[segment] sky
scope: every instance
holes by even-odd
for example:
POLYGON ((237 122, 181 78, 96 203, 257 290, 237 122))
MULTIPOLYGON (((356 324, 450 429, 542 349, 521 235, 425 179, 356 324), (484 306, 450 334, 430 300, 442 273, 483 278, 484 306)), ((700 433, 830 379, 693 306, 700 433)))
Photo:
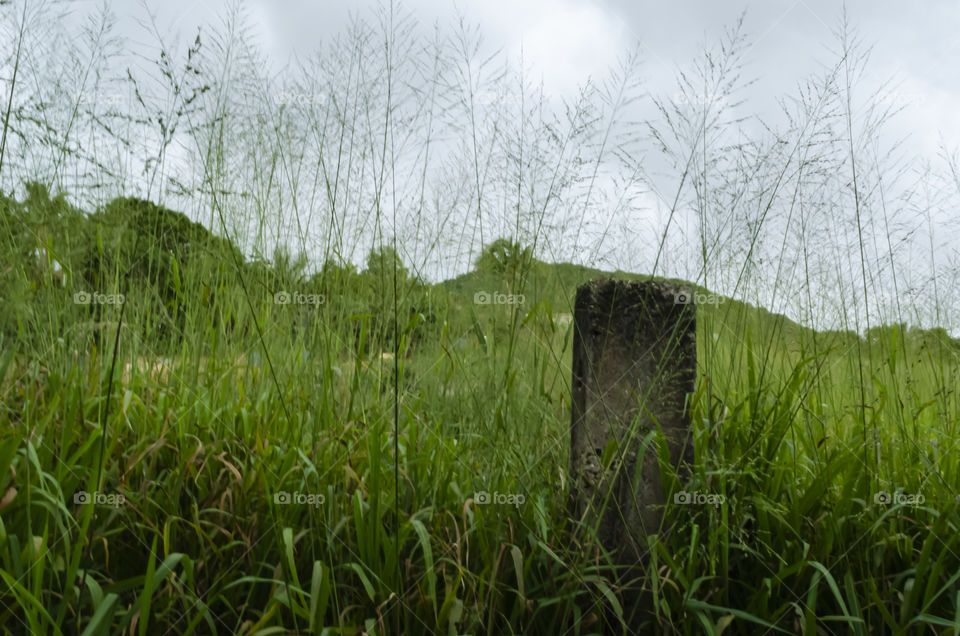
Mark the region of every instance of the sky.
MULTIPOLYGON (((603 78, 621 60, 637 49, 643 89, 652 96, 677 100, 677 76, 717 46, 740 19, 747 47, 743 54, 743 78, 752 82, 739 93, 743 114, 756 118, 745 125, 748 136, 761 131, 759 120, 778 128, 785 123, 780 102, 796 95, 803 81, 823 76, 840 58, 839 35, 845 22, 859 49, 871 51, 855 95, 854 116, 877 99, 881 105, 901 110, 882 129, 879 154, 898 143, 903 163, 919 170, 925 160, 936 164, 942 151, 960 154, 960 11, 958 0, 925 0, 922 4, 877 0, 781 0, 747 1, 685 0, 669 2, 642 0, 407 0, 394 5, 429 30, 434 24, 446 35, 455 31, 460 20, 479 29, 487 53, 502 51, 528 81, 541 82, 550 100, 572 100, 587 80, 603 78), (886 87, 876 98, 872 91, 886 87)), ((199 28, 216 31, 238 5, 245 13, 251 37, 278 76, 347 30, 352 17, 373 18, 384 0, 143 0, 74 0, 57 5, 70 7, 72 21, 78 25, 105 4, 116 18, 116 34, 124 38, 128 47, 120 64, 153 63, 157 42, 147 17, 151 16, 166 45, 182 52, 194 39, 199 28)), ((618 220, 627 238, 614 248, 627 271, 657 270, 652 255, 637 248, 637 244, 657 245, 661 231, 656 225, 673 214, 669 197, 680 171, 654 162, 667 160, 653 152, 642 156, 650 190, 639 195, 641 214, 618 220)), ((904 258, 912 269, 921 261, 941 272, 945 266, 960 281, 960 252, 951 225, 960 229, 952 204, 933 210, 933 220, 917 218, 931 238, 904 258)), ((663 269, 667 275, 696 280, 680 267, 688 260, 679 249, 663 269)), ((635 120, 655 118, 652 100, 640 100, 635 120)), ((925 293, 931 281, 920 281, 913 286, 925 293)), ((459 267, 469 267, 469 255, 461 254, 459 267)), ((960 314, 954 315, 956 333, 960 334, 960 314)))
MULTIPOLYGON (((704 0, 669 2, 597 0, 486 0, 480 1, 408 0, 400 5, 424 25, 453 26, 459 14, 480 28, 488 45, 506 52, 518 65, 520 57, 543 81, 546 92, 558 97, 572 97, 587 78, 599 76, 636 45, 641 46, 644 77, 651 91, 670 95, 677 69, 688 66, 706 45, 717 41, 742 16, 750 47, 746 57, 746 74, 757 82, 743 95, 750 112, 773 122, 778 114, 777 97, 792 93, 800 80, 823 70, 825 64, 836 60, 836 34, 844 14, 861 44, 872 47, 867 85, 891 82, 884 98, 903 109, 890 124, 890 139, 907 138, 906 151, 933 159, 944 142, 949 149, 960 145, 960 25, 960 3, 946 0, 926 0, 921 4, 884 0, 769 0, 749 2, 704 0)), ((256 26, 257 38, 278 69, 302 56, 345 29, 352 13, 368 17, 379 2, 373 0, 247 0, 243 4, 256 26)), ((221 0, 168 0, 143 4, 122 0, 107 2, 120 21, 120 31, 137 39, 146 10, 155 15, 161 32, 192 40, 198 26, 214 24, 234 3, 221 0)), ((76 6, 100 6, 81 0, 76 6)))

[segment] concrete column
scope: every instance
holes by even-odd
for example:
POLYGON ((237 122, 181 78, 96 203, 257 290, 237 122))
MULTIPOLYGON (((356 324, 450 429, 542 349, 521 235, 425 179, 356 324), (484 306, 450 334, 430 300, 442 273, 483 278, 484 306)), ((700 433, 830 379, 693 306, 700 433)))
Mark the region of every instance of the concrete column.
MULTIPOLYGON (((616 563, 634 568, 646 564, 648 535, 660 532, 665 498, 661 482, 655 440, 641 457, 642 440, 658 423, 665 437, 671 463, 684 475, 693 460, 693 440, 687 398, 694 390, 696 371, 695 307, 690 291, 667 282, 599 279, 578 287, 575 304, 572 381, 571 468, 571 512, 573 517, 596 529, 601 544, 613 553, 616 563)), ((649 598, 636 594, 631 596, 634 606, 649 603, 649 598)), ((623 609, 628 614, 637 607, 623 609)), ((630 576, 641 574, 634 569, 630 576)))

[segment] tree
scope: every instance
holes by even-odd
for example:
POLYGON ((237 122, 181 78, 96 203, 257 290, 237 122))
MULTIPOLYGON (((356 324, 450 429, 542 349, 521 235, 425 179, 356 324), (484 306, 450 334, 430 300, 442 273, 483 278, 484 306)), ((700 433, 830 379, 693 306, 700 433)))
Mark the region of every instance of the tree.
MULTIPOLYGON (((214 235, 202 225, 192 221, 183 214, 138 198, 116 198, 89 219, 93 239, 88 242, 80 269, 92 290, 105 292, 114 288, 114 280, 118 285, 115 291, 137 299, 139 308, 160 319, 148 321, 160 339, 165 340, 185 328, 186 312, 184 290, 200 288, 200 281, 209 290, 221 286, 216 280, 220 264, 230 265, 243 261, 239 251, 229 240, 214 235)), ((208 306, 214 297, 209 294, 205 298, 208 306)))
POLYGON ((485 248, 477 260, 475 266, 477 272, 493 274, 502 279, 512 281, 532 262, 532 251, 530 247, 523 247, 520 242, 506 238, 499 238, 485 248))
POLYGON ((396 274, 398 285, 406 284, 408 277, 408 270, 403 264, 396 251, 391 247, 385 246, 380 249, 372 248, 368 256, 366 272, 378 287, 385 289, 392 286, 394 269, 396 269, 396 274))

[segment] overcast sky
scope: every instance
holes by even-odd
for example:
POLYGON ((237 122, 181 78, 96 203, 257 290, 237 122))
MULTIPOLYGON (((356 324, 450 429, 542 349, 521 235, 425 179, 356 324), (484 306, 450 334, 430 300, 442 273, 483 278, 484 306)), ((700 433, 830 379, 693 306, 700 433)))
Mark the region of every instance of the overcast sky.
MULTIPOLYGON (((462 16, 467 26, 477 26, 489 54, 500 49, 519 70, 522 61, 527 87, 541 80, 548 97, 571 100, 590 77, 600 80, 638 46, 642 91, 664 100, 678 96, 677 75, 703 59, 704 50, 715 49, 742 15, 746 49, 742 56, 743 78, 754 82, 737 95, 742 104, 735 115, 757 118, 777 129, 784 129, 779 101, 796 97, 805 81, 820 79, 841 60, 839 37, 844 18, 860 52, 871 47, 865 75, 855 84, 852 123, 870 104, 867 98, 884 84, 880 105, 903 109, 883 127, 870 156, 880 156, 897 141, 904 140, 900 165, 913 169, 909 179, 882 192, 883 200, 872 205, 900 225, 879 228, 879 238, 897 243, 899 265, 884 270, 878 245, 875 261, 858 267, 890 278, 893 269, 918 295, 933 293, 934 301, 924 300, 940 323, 941 289, 953 289, 960 280, 959 225, 953 202, 888 211, 886 205, 896 200, 896 187, 912 191, 936 186, 955 197, 957 184, 935 185, 922 170, 924 159, 936 164, 942 149, 954 154, 960 147, 960 5, 957 0, 927 0, 921 4, 876 0, 782 0, 746 1, 689 0, 666 2, 627 0, 485 0, 481 1, 409 0, 395 4, 428 30, 436 23, 442 34, 453 35, 462 16), (918 218, 915 209, 931 210, 918 218)), ((383 0, 244 0, 239 3, 256 44, 278 77, 347 30, 352 16, 376 20, 375 10, 383 0)), ((618 256, 602 264, 698 281, 697 261, 666 239, 674 213, 686 204, 671 204, 671 181, 687 171, 658 164, 658 151, 634 157, 643 167, 646 187, 633 214, 614 220, 625 239, 610 239, 603 252, 618 256), (670 256, 662 263, 661 249, 670 256)), ((152 15, 166 47, 182 53, 200 29, 223 33, 222 22, 234 12, 238 0, 107 0, 124 47, 117 61, 121 67, 155 64, 157 40, 145 17, 152 15)), ((857 259, 842 241, 848 231, 857 240, 861 223, 859 203, 853 224, 831 225, 842 210, 819 209, 821 231, 838 242, 817 247, 837 249, 835 261, 849 260, 850 273, 858 271, 857 259)), ((104 0, 77 0, 64 4, 73 12, 67 22, 77 27, 102 6, 104 0)), ((652 99, 632 101, 632 120, 656 119, 652 99)), ((696 236, 682 227, 683 217, 696 226, 695 210, 680 210, 670 236, 696 236)), ((731 273, 752 258, 765 262, 750 244, 748 256, 738 255, 731 242, 731 273)), ((472 251, 460 255, 456 271, 437 274, 447 277, 469 270, 472 251)), ((734 133, 763 138, 757 121, 750 120, 734 133)), ((605 237, 614 213, 593 210, 605 237)), ((874 283, 894 300, 905 297, 902 288, 894 293, 886 279, 874 283)), ((558 260, 578 259, 579 242, 558 260)), ((960 335, 960 313, 952 311, 956 332, 960 335)), ((781 269, 768 266, 764 269, 779 280, 781 269)), ((848 187, 839 175, 836 194, 848 187)), ((846 285, 847 274, 837 274, 837 283, 846 285)), ((448 263, 435 254, 437 268, 448 263)), ((729 212, 718 208, 717 219, 729 212)), ((716 291, 737 295, 721 286, 716 291)), ((948 291, 953 306, 960 304, 948 291)), ((873 131, 862 134, 874 141, 873 131)))
MULTIPOLYGON (((643 50, 643 74, 652 93, 670 94, 677 68, 690 64, 706 43, 714 43, 745 12, 745 28, 751 48, 746 58, 748 75, 757 80, 746 95, 750 113, 776 121, 776 97, 791 94, 798 82, 837 60, 835 33, 840 24, 845 5, 835 0, 784 0, 744 1, 689 0, 670 2, 599 0, 488 0, 456 3, 445 0, 408 0, 401 5, 426 25, 453 26, 459 11, 480 28, 488 44, 524 60, 542 76, 547 93, 569 97, 589 76, 599 76, 638 42, 643 50)), ((960 4, 954 0, 926 0, 922 3, 895 2, 891 0, 852 0, 846 3, 847 19, 862 43, 873 46, 869 79, 877 84, 892 78, 894 90, 887 97, 905 108, 890 125, 891 137, 911 136, 905 149, 933 159, 942 140, 952 149, 960 143, 960 4)), ((344 29, 352 13, 368 17, 377 3, 373 0, 248 0, 243 5, 257 26, 259 42, 278 68, 312 50, 344 29)), ((166 0, 145 4, 163 32, 191 40, 199 25, 214 25, 233 3, 220 0, 166 0)), ((143 38, 144 5, 126 0, 111 2, 122 32, 136 39, 143 38)), ((100 3, 80 2, 92 9, 100 3)))

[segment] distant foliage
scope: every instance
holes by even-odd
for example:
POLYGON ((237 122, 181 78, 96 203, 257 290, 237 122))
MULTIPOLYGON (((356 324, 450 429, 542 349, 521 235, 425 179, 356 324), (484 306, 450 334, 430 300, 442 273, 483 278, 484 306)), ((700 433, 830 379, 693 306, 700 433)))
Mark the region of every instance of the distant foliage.
POLYGON ((69 204, 63 193, 51 198, 46 185, 30 181, 26 186, 27 196, 21 203, 11 196, 0 195, 0 250, 3 256, 0 271, 0 294, 4 299, 4 306, 0 314, 0 333, 9 338, 26 338, 31 331, 35 320, 46 320, 51 301, 64 296, 63 289, 73 272, 72 264, 79 260, 79 255, 89 237, 89 229, 84 214, 69 204))
POLYGON ((197 299, 184 297, 188 275, 199 277, 208 293, 199 300, 208 304, 214 299, 209 292, 216 265, 236 259, 243 261, 236 247, 227 240, 214 236, 205 227, 182 214, 141 199, 119 198, 112 201, 101 211, 90 216, 88 223, 94 228, 96 240, 88 243, 80 269, 85 279, 93 289, 115 289, 137 301, 137 308, 142 311, 150 310, 158 319, 144 331, 143 336, 158 345, 169 344, 184 330, 187 312, 184 304, 197 299))
MULTIPOLYGON (((53 312, 66 328, 85 321, 101 322, 106 313, 114 314, 117 307, 78 303, 73 299, 76 293, 122 294, 135 306, 131 311, 150 314, 154 317, 141 335, 159 346, 184 329, 186 312, 184 290, 197 278, 208 294, 196 300, 210 304, 217 298, 210 290, 222 287, 226 263, 244 261, 233 243, 216 236, 181 213, 135 198, 116 198, 98 212, 88 215, 70 205, 63 193, 52 196, 43 184, 27 183, 27 197, 22 203, 9 196, 0 197, 0 219, 5 239, 1 246, 6 266, 0 272, 0 291, 9 301, 0 316, 0 328, 6 337, 29 337, 33 320, 53 312)), ((134 321, 134 315, 127 315, 125 320, 134 321)))
POLYGON ((515 282, 532 262, 532 249, 528 246, 524 246, 518 241, 506 238, 499 238, 484 248, 475 265, 476 270, 481 273, 492 274, 504 280, 515 282))

